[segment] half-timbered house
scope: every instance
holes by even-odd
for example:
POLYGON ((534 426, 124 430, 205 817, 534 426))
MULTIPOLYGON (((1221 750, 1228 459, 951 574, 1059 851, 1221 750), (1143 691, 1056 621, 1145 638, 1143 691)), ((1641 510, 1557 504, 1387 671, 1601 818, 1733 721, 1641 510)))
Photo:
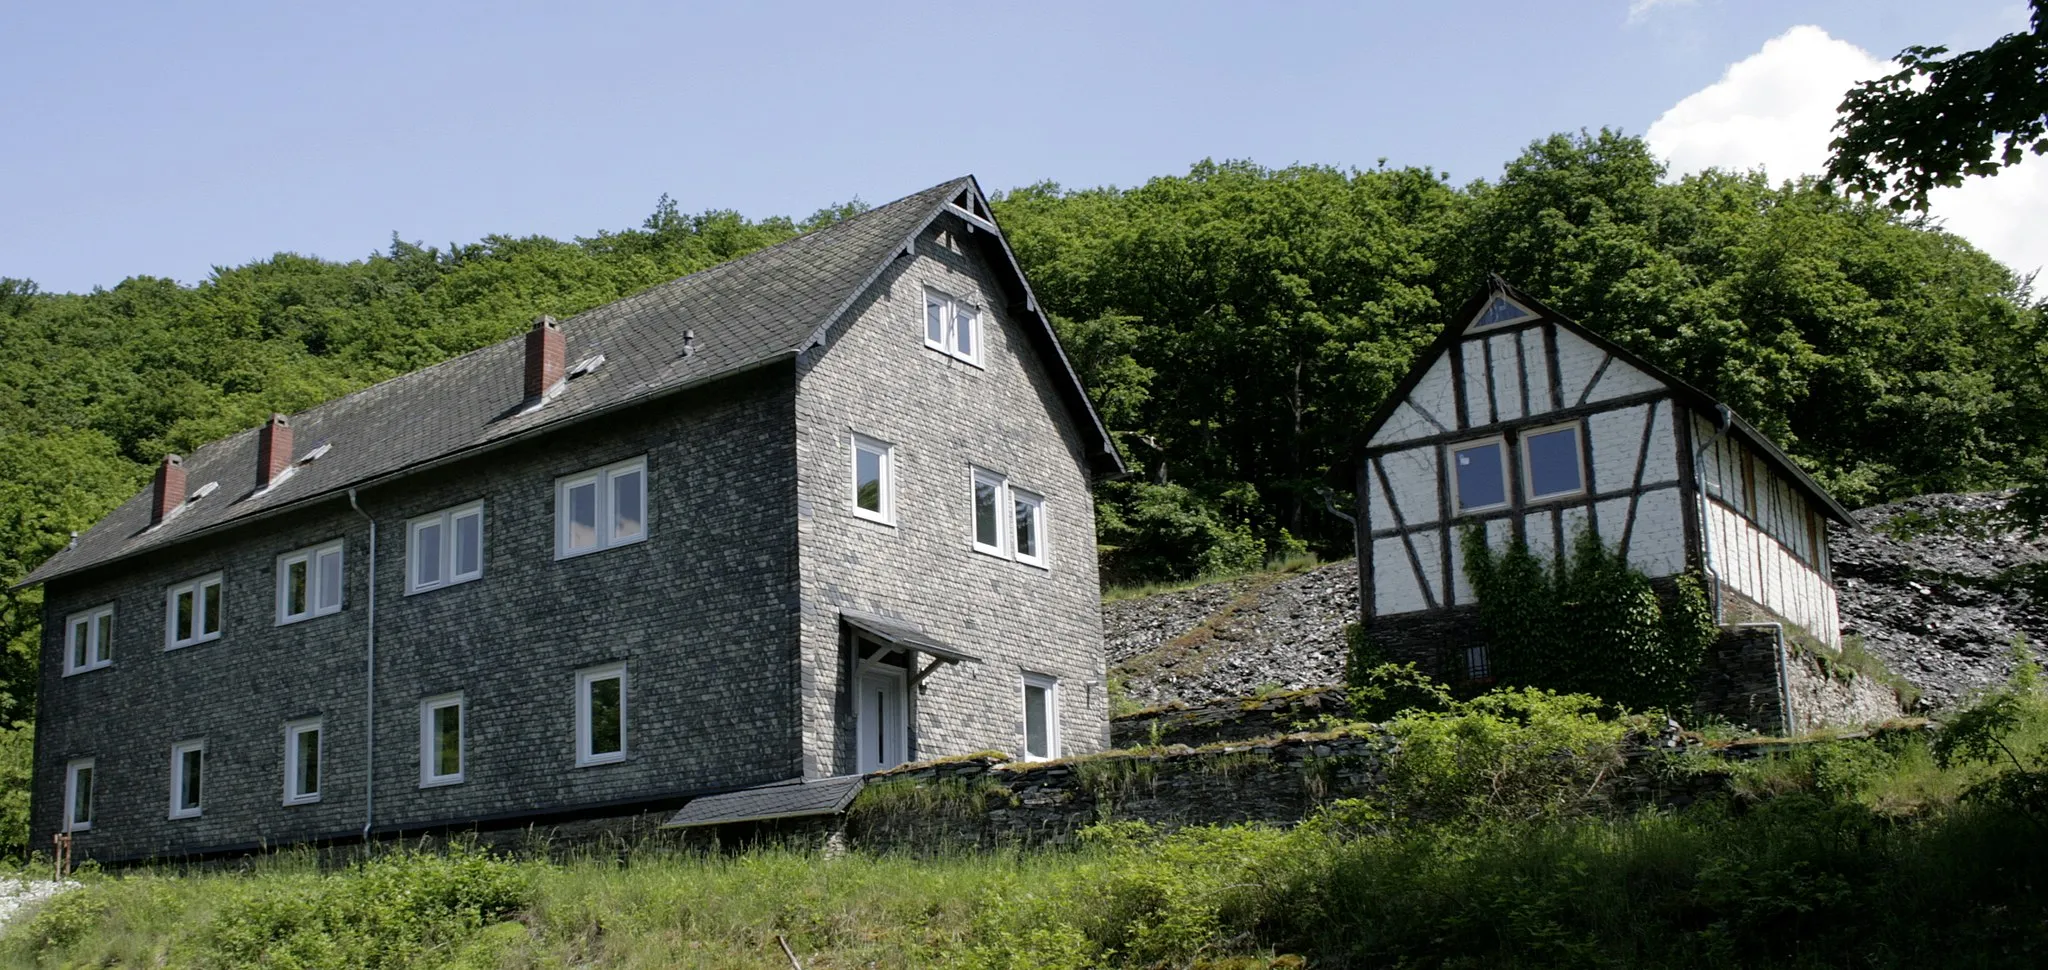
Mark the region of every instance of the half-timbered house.
POLYGON ((1484 676, 1488 661, 1475 629, 1474 597, 1463 567, 1460 536, 1467 527, 1481 527, 1495 549, 1519 536, 1539 557, 1561 555, 1588 529, 1664 589, 1682 572, 1695 571, 1707 579, 1717 618, 1723 624, 1776 622, 1829 646, 1839 645, 1840 632, 1826 542, 1828 522, 1849 523, 1847 512, 1767 437, 1715 399, 1495 278, 1460 310, 1363 430, 1355 466, 1363 620, 1375 642, 1396 659, 1415 660, 1449 675, 1484 676))

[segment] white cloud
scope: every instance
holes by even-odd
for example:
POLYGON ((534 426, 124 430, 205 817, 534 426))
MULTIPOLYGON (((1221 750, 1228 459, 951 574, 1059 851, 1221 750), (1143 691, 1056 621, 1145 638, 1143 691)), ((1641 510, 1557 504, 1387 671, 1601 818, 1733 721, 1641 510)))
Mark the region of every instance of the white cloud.
POLYGON ((1631 0, 1628 10, 1627 23, 1634 24, 1641 22, 1657 9, 1661 7, 1667 7, 1690 6, 1696 4, 1698 0, 1631 0))
MULTIPOLYGON (((1645 137, 1654 151, 1669 162, 1674 176, 1711 167, 1739 170, 1761 167, 1774 180, 1823 171, 1840 101, 1852 85, 1896 69, 1892 64, 1813 26, 1798 26, 1765 43, 1759 52, 1730 66, 1720 80, 1678 102, 1650 125, 1645 137)), ((1948 228, 2023 275, 2048 265, 2048 237, 2032 229, 2048 219, 2048 157, 2032 160, 1989 179, 1971 179, 1958 188, 1940 189, 1930 195, 1930 210, 1948 228)))

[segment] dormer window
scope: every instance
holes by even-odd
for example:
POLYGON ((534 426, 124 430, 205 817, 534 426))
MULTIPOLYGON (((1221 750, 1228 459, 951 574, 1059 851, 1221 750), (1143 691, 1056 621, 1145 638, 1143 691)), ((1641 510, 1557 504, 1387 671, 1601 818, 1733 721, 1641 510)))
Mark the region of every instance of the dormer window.
POLYGON ((925 346, 977 366, 981 366, 981 309, 942 291, 925 288, 925 346))

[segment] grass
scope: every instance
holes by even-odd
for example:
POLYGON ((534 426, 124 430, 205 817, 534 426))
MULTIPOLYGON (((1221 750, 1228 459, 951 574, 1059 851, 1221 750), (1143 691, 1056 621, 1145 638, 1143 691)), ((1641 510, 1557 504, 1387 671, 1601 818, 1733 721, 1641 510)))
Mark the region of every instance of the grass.
POLYGON ((1186 578, 1133 585, 1108 586, 1103 589, 1101 599, 1104 604, 1187 590, 1209 585, 1246 579, 1270 577, 1274 581, 1311 570, 1324 565, 1313 552, 1268 562, 1262 569, 1233 573, 1209 574, 1186 578))

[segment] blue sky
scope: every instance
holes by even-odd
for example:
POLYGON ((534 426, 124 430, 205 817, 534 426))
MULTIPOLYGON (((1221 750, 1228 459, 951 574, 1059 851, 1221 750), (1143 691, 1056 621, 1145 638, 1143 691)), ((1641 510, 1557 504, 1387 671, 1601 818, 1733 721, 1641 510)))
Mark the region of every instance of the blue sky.
POLYGON ((798 216, 854 196, 877 204, 966 171, 994 191, 1048 179, 1070 186, 1133 185, 1206 157, 1369 166, 1378 160, 1446 169, 1456 181, 1493 176, 1530 141, 1556 131, 1609 126, 1640 134, 1687 102, 1653 143, 1697 164, 1807 165, 1812 151, 1769 153, 1738 123, 1786 98, 1772 84, 1820 85, 1824 103, 1840 80, 1757 69, 1728 96, 1691 97, 1741 80, 1730 69, 1748 59, 1804 66, 1830 50, 1849 71, 1859 49, 1871 65, 1916 42, 1974 47, 2025 24, 2025 6, 2013 0, 1607 0, 1565 3, 1041 3, 1032 5, 379 3, 35 4, 10 0, 0 10, 0 275, 35 279, 48 291, 81 291, 143 273, 196 282, 211 271, 285 250, 347 260, 386 247, 392 233, 435 245, 498 233, 574 236, 637 225, 666 191, 688 212, 713 207, 798 216))

